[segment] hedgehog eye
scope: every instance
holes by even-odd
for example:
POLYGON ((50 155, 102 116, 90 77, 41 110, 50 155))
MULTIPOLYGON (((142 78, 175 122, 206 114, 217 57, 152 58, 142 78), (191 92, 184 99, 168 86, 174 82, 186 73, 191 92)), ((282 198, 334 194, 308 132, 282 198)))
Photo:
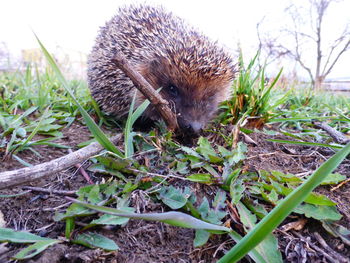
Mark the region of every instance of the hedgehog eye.
POLYGON ((177 96, 179 92, 178 93, 178 88, 174 85, 169 85, 168 87, 169 93, 173 96, 177 96))

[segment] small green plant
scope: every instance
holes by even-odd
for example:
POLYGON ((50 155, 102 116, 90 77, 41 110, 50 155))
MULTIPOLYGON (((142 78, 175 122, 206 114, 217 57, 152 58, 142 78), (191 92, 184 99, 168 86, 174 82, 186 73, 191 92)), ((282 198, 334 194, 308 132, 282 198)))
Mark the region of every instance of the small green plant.
MULTIPOLYGON (((53 142, 63 136, 62 129, 72 124, 80 114, 77 107, 72 101, 66 91, 62 89, 53 72, 48 68, 43 72, 39 72, 38 68, 34 65, 28 64, 24 72, 19 71, 13 72, 0 72, 0 151, 2 159, 8 159, 13 157, 25 166, 32 165, 20 158, 18 153, 24 150, 28 150, 40 157, 40 153, 36 151, 34 146, 41 145, 47 145, 52 147, 69 148, 65 146, 53 142)), ((67 82, 73 93, 79 97, 79 102, 87 108, 89 107, 89 93, 87 87, 81 82, 75 81, 67 82)))
POLYGON ((288 94, 284 94, 283 96, 272 102, 272 90, 279 78, 282 72, 282 68, 271 83, 267 83, 265 75, 265 65, 261 68, 257 69, 259 51, 246 67, 244 64, 242 51, 239 57, 239 71, 237 79, 234 82, 232 99, 225 102, 222 106, 223 112, 219 118, 220 122, 224 124, 229 123, 235 124, 239 121, 248 117, 255 117, 250 121, 250 125, 253 127, 261 128, 269 119, 278 106, 284 103, 287 99, 288 94))

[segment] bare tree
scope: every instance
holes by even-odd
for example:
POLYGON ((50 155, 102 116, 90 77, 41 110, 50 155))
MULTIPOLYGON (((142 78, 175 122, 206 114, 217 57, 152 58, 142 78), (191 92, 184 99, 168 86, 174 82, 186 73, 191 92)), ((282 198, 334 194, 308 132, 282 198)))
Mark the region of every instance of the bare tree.
MULTIPOLYGON (((266 33, 262 36, 260 28, 261 22, 258 23, 257 27, 259 42, 259 47, 264 50, 270 61, 284 56, 288 56, 298 63, 308 74, 315 89, 319 88, 325 79, 331 72, 341 56, 346 52, 350 50, 350 30, 349 21, 347 21, 344 28, 331 43, 327 44, 325 40, 325 34, 330 32, 324 32, 325 18, 329 6, 340 1, 334 0, 308 0, 308 7, 299 7, 292 3, 288 8, 284 9, 291 20, 290 26, 282 28, 278 37, 272 37, 266 33)), ((333 25, 335 30, 340 25, 333 25)))

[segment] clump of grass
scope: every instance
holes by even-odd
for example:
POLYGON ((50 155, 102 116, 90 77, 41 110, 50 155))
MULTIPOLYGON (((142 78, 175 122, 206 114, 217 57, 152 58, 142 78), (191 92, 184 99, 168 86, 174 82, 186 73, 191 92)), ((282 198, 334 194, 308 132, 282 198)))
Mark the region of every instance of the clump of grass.
POLYGON ((229 123, 235 124, 249 117, 249 123, 251 127, 261 128, 267 121, 278 106, 284 103, 287 97, 286 94, 274 102, 272 100, 272 90, 280 76, 282 72, 282 68, 272 82, 267 81, 265 74, 265 64, 263 67, 259 67, 257 59, 259 55, 258 52, 246 67, 244 63, 242 53, 241 51, 239 59, 239 73, 237 78, 234 82, 232 99, 225 102, 222 107, 224 111, 219 118, 220 122, 224 124, 229 123))
MULTIPOLYGON (((38 145, 47 145, 53 147, 68 148, 53 142, 63 136, 61 129, 73 123, 80 114, 77 107, 69 97, 67 92, 63 89, 52 71, 48 67, 41 73, 35 65, 28 64, 24 71, 18 70, 14 72, 0 72, 0 150, 3 154, 1 157, 5 159, 14 158, 27 167, 31 164, 26 162, 17 155, 20 151, 27 150, 31 151, 36 155, 40 156, 39 152, 35 151, 33 146, 38 145)), ((90 95, 85 82, 75 81, 70 81, 69 85, 79 99, 79 101, 84 107, 89 108, 90 95)))

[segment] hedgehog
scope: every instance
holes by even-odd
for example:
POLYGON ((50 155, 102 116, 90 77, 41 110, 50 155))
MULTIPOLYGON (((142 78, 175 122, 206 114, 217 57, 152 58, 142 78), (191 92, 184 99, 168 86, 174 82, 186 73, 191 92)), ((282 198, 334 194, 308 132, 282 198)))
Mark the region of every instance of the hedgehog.
MULTIPOLYGON (((101 28, 88 59, 88 83, 92 96, 104 112, 118 119, 123 119, 127 117, 132 99, 135 95, 135 107, 139 106, 146 98, 135 88, 133 82, 112 62, 116 52, 121 52, 138 72, 156 89, 161 88, 160 95, 170 103, 172 109, 176 114, 180 129, 187 134, 198 134, 215 115, 219 104, 230 97, 230 88, 236 72, 236 67, 230 54, 226 50, 178 17, 160 6, 133 5, 120 8, 117 14, 101 28)), ((160 116, 154 107, 149 106, 143 114, 143 119, 154 121, 160 120, 160 116)))

